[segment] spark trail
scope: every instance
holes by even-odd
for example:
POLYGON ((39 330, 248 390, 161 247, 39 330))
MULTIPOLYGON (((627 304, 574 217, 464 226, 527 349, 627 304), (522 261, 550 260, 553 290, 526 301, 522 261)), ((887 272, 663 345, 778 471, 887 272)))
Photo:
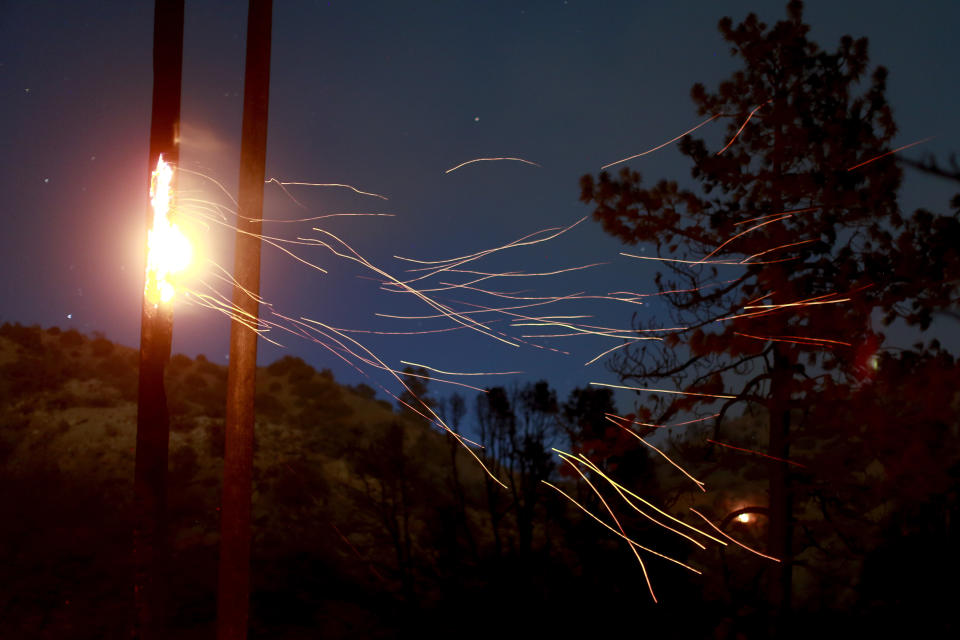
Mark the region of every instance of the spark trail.
POLYGON ((718 118, 722 114, 715 114, 704 121, 681 134, 659 145, 640 153, 606 164, 601 167, 601 171, 605 170, 610 167, 647 155, 663 148, 677 141, 718 118))
POLYGON ((515 157, 485 157, 481 158, 476 158, 461 163, 443 172, 447 174, 451 173, 461 168, 475 163, 497 161, 514 161, 537 167, 541 167, 541 165, 535 162, 521 158, 515 157))
MULTIPOLYGON (((567 233, 582 222, 582 218, 569 225, 535 231, 506 244, 442 260, 420 260, 396 256, 399 261, 423 265, 414 270, 424 271, 414 278, 402 280, 362 255, 344 239, 323 228, 311 227, 318 235, 258 234, 259 239, 298 264, 324 275, 330 273, 329 259, 353 263, 381 278, 380 283, 390 291, 409 294, 435 311, 434 317, 456 325, 433 330, 396 332, 334 327, 318 319, 282 313, 263 297, 255 296, 270 312, 266 317, 255 318, 241 311, 210 282, 201 279, 199 284, 205 291, 195 287, 187 291, 186 302, 213 310, 241 323, 274 345, 283 346, 268 334, 278 332, 317 344, 368 378, 367 370, 382 371, 391 376, 396 384, 414 398, 415 407, 378 383, 377 387, 459 441, 493 479, 502 485, 470 448, 467 440, 452 431, 430 407, 414 394, 403 378, 419 376, 391 366, 350 334, 411 335, 467 329, 514 347, 523 344, 537 348, 555 349, 534 344, 490 327, 492 321, 475 320, 473 316, 482 313, 493 313, 546 326, 560 326, 570 329, 571 334, 616 337, 629 334, 630 330, 609 328, 575 321, 588 316, 556 314, 535 316, 518 314, 510 310, 585 299, 606 299, 637 304, 634 300, 609 296, 589 296, 582 293, 553 296, 523 296, 481 289, 473 286, 483 279, 554 276, 600 266, 604 263, 550 269, 496 272, 462 268, 467 264, 508 249, 517 249, 547 242, 567 233), (447 290, 468 290, 480 295, 509 298, 523 303, 506 307, 491 307, 472 303, 452 304, 431 294, 447 290), (470 276, 469 281, 444 283, 432 290, 415 288, 414 283, 441 274, 470 276), (317 251, 328 260, 321 266, 316 255, 317 251)), ((230 202, 218 202, 200 197, 190 198, 187 213, 210 229, 218 227, 237 232, 229 217, 237 218, 235 201, 219 181, 210 180, 230 202)), ((267 181, 280 187, 296 205, 307 208, 289 192, 288 186, 343 187, 362 195, 387 199, 379 194, 342 184, 311 182, 289 182, 273 178, 267 181)), ((387 217, 393 214, 351 212, 282 219, 262 218, 264 222, 292 224, 316 222, 335 217, 387 217)), ((424 367, 441 376, 487 376, 520 374, 520 371, 470 372, 424 367)), ((208 260, 209 279, 229 285, 234 283, 228 272, 212 260, 208 260)), ((479 391, 484 389, 452 380, 430 377, 438 383, 459 385, 479 391)), ((400 364, 417 366, 413 360, 401 360, 400 364)), ((510 327, 525 325, 514 321, 510 327)))
MULTIPOLYGON (((283 232, 339 218, 376 219, 396 218, 392 213, 350 211, 301 215, 290 219, 260 219, 275 226, 259 238, 294 264, 322 276, 336 275, 345 264, 358 269, 392 299, 409 299, 427 310, 419 315, 386 311, 373 316, 388 321, 435 320, 443 326, 405 331, 335 326, 330 320, 279 310, 266 299, 257 298, 270 312, 267 318, 248 317, 207 281, 201 281, 204 290, 188 289, 186 300, 234 318, 272 343, 280 345, 268 333, 281 334, 314 343, 374 383, 383 393, 453 438, 499 486, 508 487, 477 453, 480 445, 455 432, 408 384, 410 378, 421 377, 482 392, 483 388, 448 378, 518 375, 523 371, 471 371, 472 367, 458 363, 443 367, 417 364, 425 360, 415 354, 390 363, 366 343, 368 337, 426 335, 465 331, 498 346, 567 352, 540 343, 545 340, 606 341, 602 351, 584 364, 589 365, 619 350, 647 341, 663 342, 666 334, 689 331, 688 327, 646 329, 617 327, 575 309, 557 308, 589 302, 640 305, 653 296, 699 292, 733 281, 713 282, 698 287, 669 289, 647 294, 624 291, 603 294, 569 290, 557 295, 540 295, 538 291, 501 291, 489 282, 523 277, 525 282, 603 267, 607 261, 571 266, 550 265, 539 268, 485 269, 477 264, 494 256, 521 254, 523 249, 554 241, 571 232, 587 218, 534 231, 509 242, 440 259, 424 259, 393 255, 406 271, 401 275, 365 256, 344 237, 318 225, 306 232, 283 232), (399 370, 402 365, 425 369, 429 374, 399 370), (374 373, 389 380, 388 387, 371 377, 374 373), (448 299, 452 293, 468 299, 448 299)), ((717 530, 719 537, 687 523, 618 482, 606 468, 583 455, 553 450, 588 488, 604 508, 598 516, 557 484, 546 484, 626 543, 639 563, 653 601, 656 597, 643 555, 663 559, 699 574, 696 568, 641 544, 627 533, 629 521, 616 513, 617 505, 625 504, 630 512, 704 550, 707 544, 739 543, 717 530)), ((766 264, 760 257, 815 241, 802 240, 763 249, 743 258, 712 259, 737 239, 816 207, 760 216, 734 225, 751 224, 697 261, 621 254, 629 258, 685 264, 751 267, 766 264)), ((193 218, 211 228, 236 229, 236 202, 218 181, 213 182, 230 202, 205 201, 201 196, 184 202, 193 218)), ((662 425, 644 423, 609 414, 604 417, 682 473, 703 493, 707 487, 661 449, 628 426, 651 428, 686 425, 714 418, 719 414, 662 425)), ((815 304, 832 304, 849 300, 834 293, 780 304, 763 304, 764 296, 742 307, 734 318, 762 315, 815 304)), ((298 182, 270 178, 266 183, 278 187, 297 208, 310 209, 292 193, 299 188, 342 188, 361 196, 387 201, 384 195, 342 183, 298 182)), ((669 389, 659 389, 590 382, 591 386, 708 399, 734 400, 738 396, 669 389)), ((722 115, 717 113, 682 134, 644 152, 604 165, 603 169, 647 155, 676 142, 722 115)), ((448 169, 447 174, 480 162, 505 161, 540 167, 538 163, 516 157, 473 158, 448 169)), ((743 333, 748 339, 798 340, 806 344, 828 345, 831 340, 790 336, 768 337, 743 333)), ((718 156, 734 143, 753 117, 769 101, 754 108, 718 156)), ((213 267, 208 279, 230 284, 233 277, 210 260, 213 267)))

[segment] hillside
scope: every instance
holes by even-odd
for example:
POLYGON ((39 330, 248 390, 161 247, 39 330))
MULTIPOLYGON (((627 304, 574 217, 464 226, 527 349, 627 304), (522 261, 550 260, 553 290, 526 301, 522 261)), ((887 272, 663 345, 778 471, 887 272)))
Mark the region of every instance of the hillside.
MULTIPOLYGON (((128 568, 123 550, 129 548, 128 504, 132 490, 136 413, 137 352, 99 337, 89 338, 73 331, 4 325, 0 345, 0 388, 2 395, 0 454, 5 484, 15 488, 3 497, 3 512, 18 514, 3 527, 4 547, 15 550, 5 585, 20 585, 5 604, 4 619, 11 615, 29 630, 55 628, 79 608, 97 612, 94 618, 81 618, 91 638, 108 632, 125 613, 128 568), (64 574, 64 562, 75 568, 64 574), (104 605, 115 609, 105 616, 104 605)), ((328 371, 317 372, 297 358, 288 357, 258 371, 254 508, 257 555, 305 556, 324 566, 303 567, 302 581, 317 581, 316 570, 336 574, 339 587, 347 580, 361 590, 372 587, 391 594, 399 583, 390 512, 390 463, 416 452, 417 464, 404 480, 414 484, 418 502, 411 501, 404 516, 412 530, 423 529, 423 511, 444 501, 450 456, 444 437, 424 425, 398 416, 389 404, 375 399, 371 388, 338 386, 328 371), (369 460, 370 451, 379 451, 379 460, 369 460)), ((223 402, 227 370, 204 359, 173 355, 166 378, 171 417, 169 501, 174 562, 175 619, 189 625, 199 617, 212 619, 218 533, 218 499, 223 450, 223 402)), ((285 578, 272 583, 277 567, 262 561, 259 584, 280 593, 298 589, 285 578)), ((298 604, 287 601, 272 616, 298 610, 298 604)), ((375 623, 366 614, 355 616, 361 625, 375 623)))
MULTIPOLYGON (((430 636, 482 606, 519 616, 516 624, 543 625, 542 613, 556 602, 582 598, 586 589, 624 567, 623 549, 553 495, 536 503, 528 550, 517 547, 516 523, 508 493, 497 488, 492 504, 481 468, 445 435, 378 399, 370 387, 339 385, 328 371, 317 371, 296 357, 287 357, 257 371, 254 490, 253 629, 255 634, 282 631, 281 637, 393 637, 411 624, 430 636), (498 521, 496 542, 488 519, 494 502, 498 521), (571 550, 584 542, 590 547, 577 554, 571 550)), ((99 337, 76 332, 6 324, 0 330, 0 480, 9 488, 0 498, 1 513, 12 514, 0 528, 0 546, 10 550, 0 581, 0 615, 29 637, 123 637, 130 607, 130 520, 136 420, 137 352, 99 337)), ((223 450, 223 402, 227 370, 202 357, 172 356, 165 380, 171 416, 169 482, 171 621, 179 637, 209 637, 215 615, 219 491, 223 450)), ((644 597, 642 584, 608 585, 615 597, 644 597)), ((499 621, 489 618, 473 630, 497 628, 499 621)))
MULTIPOLYGON (((700 569, 698 576, 649 554, 644 559, 660 603, 652 603, 643 571, 623 541, 540 481, 549 480, 610 523, 604 505, 583 480, 549 454, 549 441, 530 439, 541 429, 562 448, 585 451, 635 492, 691 523, 691 505, 718 521, 727 513, 726 531, 749 545, 764 549, 765 459, 742 451, 704 445, 712 429, 700 423, 679 429, 662 449, 710 489, 703 494, 681 472, 604 419, 603 395, 574 392, 584 403, 576 417, 556 403, 546 382, 511 389, 493 388, 472 409, 437 400, 439 409, 474 427, 488 448, 475 450, 507 486, 497 486, 458 444, 410 412, 397 410, 364 385, 346 386, 290 355, 257 371, 253 512, 254 524, 251 638, 357 638, 428 637, 552 634, 561 637, 594 630, 599 610, 606 624, 621 626, 643 618, 642 629, 682 637, 733 637, 743 629, 763 630, 762 577, 770 561, 733 546, 700 550, 651 523, 603 487, 621 525, 640 543, 700 569), (743 522, 729 519, 737 509, 761 508, 743 522)), ((131 614, 131 506, 136 416, 137 352, 98 336, 5 323, 0 329, 0 615, 3 638, 126 638, 131 614)), ((951 515, 956 512, 957 444, 955 420, 926 421, 907 415, 890 423, 863 422, 860 435, 826 432, 796 446, 798 537, 795 604, 810 630, 822 624, 860 626, 907 597, 912 606, 939 607, 945 593, 926 583, 905 595, 892 587, 935 559, 957 567, 951 515), (912 439, 902 438, 908 418, 912 439)), ((170 550, 168 611, 172 638, 210 638, 214 628, 226 369, 205 359, 173 355, 165 378, 171 422, 168 489, 170 550)), ((742 448, 765 449, 763 417, 747 414, 728 422, 726 435, 742 448)), ((847 401, 855 415, 873 396, 847 401)), ((891 414, 901 403, 892 394, 888 410, 891 414)))

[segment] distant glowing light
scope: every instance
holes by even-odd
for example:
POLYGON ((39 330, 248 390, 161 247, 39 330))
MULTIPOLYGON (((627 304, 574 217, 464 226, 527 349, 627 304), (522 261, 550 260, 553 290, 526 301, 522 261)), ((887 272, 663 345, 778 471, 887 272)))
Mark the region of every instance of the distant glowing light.
POLYGON ((747 513, 743 513, 738 515, 736 519, 741 523, 746 524, 750 523, 753 519, 751 514, 747 513))
POLYGON ((154 306, 172 301, 176 291, 172 278, 176 274, 186 269, 191 263, 193 250, 189 240, 169 218, 173 190, 172 186, 173 168, 161 156, 152 177, 150 194, 153 211, 153 228, 148 231, 148 250, 144 296, 154 306))

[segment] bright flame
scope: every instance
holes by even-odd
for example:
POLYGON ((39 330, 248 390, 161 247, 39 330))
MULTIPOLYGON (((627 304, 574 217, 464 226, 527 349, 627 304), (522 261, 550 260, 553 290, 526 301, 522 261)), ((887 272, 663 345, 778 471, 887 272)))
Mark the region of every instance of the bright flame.
POLYGON ((148 233, 148 251, 146 271, 145 297, 150 304, 170 303, 176 291, 171 277, 189 266, 192 256, 192 248, 189 240, 169 218, 170 206, 173 194, 172 184, 173 168, 165 161, 161 155, 156 169, 152 175, 150 195, 154 214, 153 219, 153 227, 148 233))
POLYGON ((752 518, 751 514, 747 513, 742 513, 737 516, 737 520, 741 523, 747 524, 751 522, 752 518))

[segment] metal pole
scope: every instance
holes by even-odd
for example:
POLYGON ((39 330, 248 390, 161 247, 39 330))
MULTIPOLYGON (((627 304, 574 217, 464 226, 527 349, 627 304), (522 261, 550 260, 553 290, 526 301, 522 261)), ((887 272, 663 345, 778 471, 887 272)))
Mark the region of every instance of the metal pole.
MULTIPOLYGON (((172 307, 166 303, 153 304, 144 297, 142 304, 134 490, 134 522, 133 541, 135 622, 133 636, 147 640, 164 637, 167 557, 166 530, 166 483, 169 441, 169 423, 163 379, 165 367, 170 355, 172 332, 172 307)), ((178 133, 180 114, 184 0, 156 0, 155 9, 153 56, 153 95, 148 169, 153 171, 161 154, 173 165, 178 161, 178 133)), ((153 226, 153 209, 147 206, 147 230, 153 226)))
MULTIPOLYGON (((221 535, 218 586, 217 636, 220 640, 244 640, 247 636, 250 590, 251 506, 254 423, 254 392, 257 346, 257 334, 234 319, 231 330, 226 412, 224 468, 221 513, 221 535)), ((238 202, 239 214, 235 256, 233 305, 249 318, 258 318, 258 303, 255 297, 259 292, 261 222, 252 221, 262 218, 268 116, 272 7, 272 0, 249 0, 248 25, 238 202)))

